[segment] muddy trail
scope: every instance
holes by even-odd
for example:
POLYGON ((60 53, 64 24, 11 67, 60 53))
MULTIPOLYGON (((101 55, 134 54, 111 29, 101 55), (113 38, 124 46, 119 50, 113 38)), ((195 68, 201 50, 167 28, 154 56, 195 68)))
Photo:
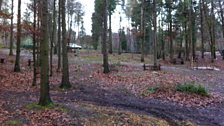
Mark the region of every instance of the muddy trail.
MULTIPOLYGON (((141 113, 158 117, 164 119, 169 122, 171 126, 183 126, 185 122, 189 121, 201 126, 224 126, 224 104, 219 104, 214 106, 200 107, 191 107, 181 106, 178 104, 167 101, 151 98, 152 99, 146 98, 142 98, 130 93, 124 92, 121 86, 117 89, 102 89, 100 85, 98 79, 93 82, 83 82, 76 84, 76 91, 69 92, 60 94, 53 94, 61 98, 60 102, 65 102, 64 98, 74 101, 84 101, 101 106, 107 106, 122 109, 136 113, 141 113)), ((177 74, 187 75, 185 76, 191 75, 196 76, 202 78, 203 82, 208 82, 204 84, 213 84, 219 82, 219 85, 221 85, 223 72, 203 71, 196 71, 189 69, 185 68, 171 67, 167 66, 163 66, 162 69, 164 71, 173 72, 177 74), (211 74, 213 79, 214 77, 216 81, 212 80, 208 81, 208 75, 211 79, 211 74)), ((217 86, 206 85, 210 90, 219 92, 222 88, 216 85, 217 86)), ((131 64, 133 67, 133 69, 142 69, 142 64, 131 64)), ((90 73, 95 70, 90 65, 86 65, 89 72, 86 73, 90 73)), ((72 110, 74 108, 71 106, 68 107, 72 110)), ((88 76, 90 75, 85 73, 84 76, 88 76)), ((127 65, 126 63, 121 65, 127 65)))
MULTIPOLYGON (((183 122, 190 121, 198 125, 205 126, 224 126, 224 120, 223 122, 224 114, 224 104, 219 104, 214 106, 200 107, 191 107, 181 106, 175 103, 170 102, 152 98, 151 99, 138 97, 130 93, 123 92, 121 86, 120 89, 113 89, 109 90, 100 88, 99 83, 101 83, 96 80, 95 82, 90 84, 87 82, 80 84, 75 92, 71 92, 66 94, 59 94, 64 97, 60 98, 66 97, 71 100, 71 99, 75 101, 78 100, 90 102, 97 105, 102 106, 107 106, 119 108, 138 113, 142 113, 150 115, 153 115, 166 120, 168 122, 173 126, 180 126, 184 125, 183 122)), ((206 84, 213 83, 219 82, 219 85, 221 85, 223 72, 219 73, 211 71, 207 72, 208 71, 196 71, 183 68, 177 70, 172 67, 168 67, 164 66, 161 70, 174 72, 178 74, 191 75, 197 76, 201 78, 205 78, 206 84), (208 76, 213 75, 212 78, 216 78, 214 82, 214 80, 208 81, 208 76)), ((211 90, 218 91, 219 87, 220 86, 216 86, 206 85, 211 90)), ((132 67, 138 67, 138 69, 142 69, 142 65, 137 64, 132 67)), ((89 66, 88 70, 93 71, 89 66)))
MULTIPOLYGON (((224 118, 224 111, 223 106, 200 108, 188 107, 180 106, 176 104, 155 99, 144 99, 128 94, 124 94, 120 92, 104 90, 105 89, 100 89, 95 86, 87 86, 79 85, 75 90, 71 90, 67 92, 63 92, 51 91, 51 95, 55 103, 63 103, 70 111, 70 115, 76 117, 77 115, 76 108, 69 103, 82 102, 87 102, 94 105, 99 106, 108 107, 112 107, 120 110, 129 111, 133 113, 138 113, 146 115, 153 116, 166 120, 171 126, 182 126, 187 124, 185 123, 189 121, 201 126, 224 126, 223 116, 224 118)), ((30 102, 30 97, 34 97, 38 98, 38 92, 23 92, 1 91, 1 95, 0 99, 8 99, 8 104, 5 104, 4 108, 11 111, 14 111, 19 108, 30 102), (16 104, 11 104, 12 102, 16 104)), ((36 102, 35 100, 31 102, 36 102)))
MULTIPOLYGON (((223 106, 220 105, 215 107, 197 108, 189 107, 189 108, 181 106, 178 105, 170 102, 165 102, 160 100, 154 99, 143 99, 132 95, 122 94, 121 92, 109 91, 102 89, 96 88, 96 86, 80 86, 79 89, 74 92, 70 92, 59 94, 53 94, 53 96, 56 96, 62 98, 57 101, 58 102, 66 102, 65 98, 69 100, 70 101, 81 101, 90 102, 97 105, 102 106, 106 106, 113 107, 130 111, 137 113, 143 113, 148 115, 152 115, 166 120, 166 121, 170 123, 171 126, 179 126, 183 125, 183 122, 190 121, 202 126, 223 126, 224 124, 223 118, 224 116, 224 111, 223 106)), ((68 106, 72 110, 72 106, 68 106)))

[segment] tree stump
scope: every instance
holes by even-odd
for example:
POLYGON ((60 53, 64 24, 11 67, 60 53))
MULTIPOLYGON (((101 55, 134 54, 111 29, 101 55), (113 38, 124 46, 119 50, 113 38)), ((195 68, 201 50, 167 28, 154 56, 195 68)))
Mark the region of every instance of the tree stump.
POLYGON ((0 61, 0 63, 3 63, 1 64, 5 63, 5 58, 1 58, 0 61))

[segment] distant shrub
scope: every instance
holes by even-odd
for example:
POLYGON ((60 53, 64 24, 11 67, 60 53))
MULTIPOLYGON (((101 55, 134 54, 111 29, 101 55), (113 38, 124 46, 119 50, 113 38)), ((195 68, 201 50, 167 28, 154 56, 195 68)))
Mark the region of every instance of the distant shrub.
POLYGON ((122 66, 121 62, 119 61, 113 64, 111 65, 114 66, 122 66))
POLYGON ((0 44, 0 49, 3 48, 4 48, 4 46, 1 42, 0 44))
POLYGON ((27 49, 32 49, 33 47, 33 45, 29 45, 27 44, 25 45, 26 44, 22 45, 22 48, 27 49))
POLYGON ((203 86, 192 82, 188 83, 190 82, 187 83, 179 84, 176 86, 176 90, 181 92, 185 92, 198 94, 204 96, 208 96, 208 92, 206 88, 203 86))
POLYGON ((143 96, 150 96, 148 95, 153 94, 157 92, 159 88, 160 87, 149 87, 140 94, 143 96))
POLYGON ((147 92, 151 94, 156 92, 159 88, 157 87, 149 87, 147 90, 147 92))

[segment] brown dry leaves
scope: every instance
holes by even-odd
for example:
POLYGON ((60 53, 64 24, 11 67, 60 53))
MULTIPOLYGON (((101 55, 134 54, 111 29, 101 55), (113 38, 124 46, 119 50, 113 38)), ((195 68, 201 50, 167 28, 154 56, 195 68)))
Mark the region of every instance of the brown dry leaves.
POLYGON ((28 110, 24 109, 24 110, 17 112, 19 113, 27 118, 29 124, 26 125, 39 126, 55 126, 53 125, 62 126, 67 126, 71 125, 72 121, 71 122, 72 118, 65 113, 57 110, 58 109, 52 109, 36 110, 28 110))
POLYGON ((183 93, 184 92, 172 91, 168 91, 162 90, 164 91, 159 90, 154 93, 152 93, 145 96, 148 98, 156 98, 161 99, 167 101, 171 101, 176 103, 182 106, 191 107, 195 106, 198 107, 204 107, 214 105, 221 102, 223 100, 220 96, 216 94, 212 94, 209 96, 208 97, 195 94, 183 93))
POLYGON ((182 76, 177 74, 161 71, 156 72, 150 71, 135 70, 135 69, 129 66, 117 66, 118 71, 113 71, 109 74, 104 74, 99 70, 93 73, 94 77, 101 81, 103 86, 108 85, 106 86, 117 88, 121 87, 125 87, 127 89, 132 93, 138 96, 140 95, 140 96, 144 95, 144 97, 151 98, 155 98, 163 100, 171 101, 187 107, 196 106, 201 107, 211 105, 222 102, 222 98, 217 94, 212 94, 211 93, 209 97, 206 97, 195 94, 184 93, 175 91, 175 87, 177 83, 183 82, 194 81, 198 81, 198 78, 197 78, 193 76, 182 76), (161 89, 153 93, 147 92, 148 87, 158 87, 161 89))

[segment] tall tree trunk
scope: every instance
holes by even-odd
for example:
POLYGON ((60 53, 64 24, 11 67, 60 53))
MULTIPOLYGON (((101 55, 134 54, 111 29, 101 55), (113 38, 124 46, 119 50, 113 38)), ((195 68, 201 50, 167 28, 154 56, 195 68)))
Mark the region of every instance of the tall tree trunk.
MULTIPOLYGON (((78 42, 80 42, 79 38, 80 39, 79 29, 80 23, 80 16, 78 16, 77 26, 78 28, 77 34, 77 38, 78 42)), ((82 43, 81 42, 81 44, 82 44, 82 43)))
POLYGON ((192 57, 194 61, 196 57, 196 51, 195 53, 196 47, 196 25, 195 16, 195 12, 193 10, 192 4, 193 4, 192 2, 191 7, 191 34, 192 40, 191 38, 192 42, 192 57))
MULTIPOLYGON (((162 34, 161 32, 162 36, 161 34, 162 47, 162 59, 165 60, 165 44, 164 37, 164 33, 163 29, 161 30, 162 34)), ((162 29, 163 27, 163 20, 162 22, 162 29)))
POLYGON ((222 0, 217 1, 219 2, 220 14, 221 18, 222 26, 223 38, 224 36, 224 12, 223 3, 221 3, 222 0))
POLYGON ((189 22, 188 26, 189 30, 188 35, 189 39, 188 37, 189 41, 189 48, 191 51, 191 56, 190 60, 191 58, 191 63, 193 63, 193 59, 194 59, 193 55, 193 51, 192 51, 194 47, 193 48, 194 43, 193 45, 193 41, 192 37, 193 39, 192 34, 193 34, 192 29, 192 0, 190 0, 190 4, 189 15, 189 20, 188 18, 189 22))
POLYGON ((3 0, 0 0, 0 10, 1 12, 1 8, 2 6, 3 0))
POLYGON ((57 70, 58 72, 61 71, 61 0, 58 0, 58 11, 59 9, 58 18, 58 61, 57 70))
MULTIPOLYGON (((70 24, 69 26, 70 22, 70 20, 69 11, 67 14, 67 22, 68 26, 67 24, 68 28, 67 27, 68 31, 70 28, 70 24)), ((72 19, 72 18, 71 17, 71 19, 72 19)))
POLYGON ((214 8, 215 4, 214 6, 214 1, 211 1, 211 7, 212 21, 211 20, 212 26, 212 37, 213 39, 212 44, 212 48, 211 46, 212 50, 212 59, 215 60, 216 58, 216 49, 215 44, 216 46, 216 42, 215 38, 216 40, 215 31, 215 23, 216 21, 214 12, 214 8))
POLYGON ((70 40, 71 35, 70 37, 71 30, 70 32, 71 28, 71 26, 72 22, 71 24, 72 20, 72 16, 69 15, 69 13, 67 14, 68 20, 67 22, 68 26, 68 32, 67 41, 67 45, 71 44, 70 43, 71 38, 70 40))
POLYGON ((14 9, 14 0, 11 0, 11 5, 12 3, 11 8, 11 21, 10 34, 10 50, 9 55, 11 55, 12 57, 13 53, 13 17, 14 11, 13 13, 14 9))
POLYGON ((200 20, 201 28, 200 26, 201 34, 201 58, 204 59, 204 50, 205 52, 204 45, 204 16, 203 7, 202 3, 203 5, 202 0, 200 0, 200 20))
POLYGON ((33 70, 33 81, 32 85, 35 86, 36 84, 36 80, 37 76, 36 78, 37 72, 36 73, 37 69, 36 56, 36 17, 37 13, 36 15, 37 9, 36 8, 37 4, 37 0, 34 0, 34 6, 33 4, 34 9, 33 7, 34 11, 33 26, 33 64, 34 62, 33 67, 34 65, 33 70))
POLYGON ((61 8, 62 24, 62 48, 63 64, 62 79, 62 81, 60 87, 61 88, 66 89, 71 88, 71 85, 69 79, 69 74, 68 59, 67 49, 66 28, 65 12, 65 6, 66 0, 61 0, 61 8))
POLYGON ((159 65, 157 63, 157 21, 156 6, 156 0, 153 0, 153 29, 154 27, 153 36, 154 40, 153 38, 154 53, 153 52, 154 56, 154 66, 155 66, 159 65))
POLYGON ((187 20, 184 25, 185 37, 185 60, 188 61, 190 60, 189 54, 190 56, 189 51, 189 42, 188 38, 189 34, 187 26, 187 20))
MULTIPOLYGON (((190 4, 189 15, 189 25, 188 23, 189 33, 188 31, 189 35, 189 39, 188 37, 189 41, 189 45, 192 45, 193 45, 192 38, 192 33, 193 35, 192 30, 192 0, 190 0, 190 4)), ((192 61, 193 54, 192 52, 192 56, 191 59, 192 61)), ((193 50, 193 46, 192 46, 192 50, 193 50)))
MULTIPOLYGON (((211 2, 211 16, 212 17, 208 18, 208 12, 204 9, 206 9, 205 4, 204 4, 203 4, 204 13, 206 20, 206 22, 207 24, 210 37, 210 42, 211 40, 210 44, 211 58, 211 62, 214 62, 215 57, 216 59, 215 50, 215 40, 214 25, 215 18, 214 15, 215 17, 214 12, 214 5, 212 0, 211 2)), ((204 1, 205 0, 202 0, 203 2, 204 3, 204 1)))
POLYGON ((103 49, 102 47, 103 57, 103 66, 104 70, 103 71, 104 73, 108 73, 110 72, 109 67, 108 59, 107 44, 107 0, 104 0, 104 4, 103 17, 103 30, 104 28, 102 39, 103 43, 102 41, 102 45, 103 49))
POLYGON ((170 59, 172 60, 174 57, 173 40, 172 25, 173 25, 172 20, 172 0, 169 0, 169 4, 168 2, 169 6, 168 14, 169 18, 169 30, 170 44, 170 59))
MULTIPOLYGON (((186 61, 190 61, 190 57, 188 56, 190 56, 189 45, 189 37, 188 39, 189 33, 188 27, 187 12, 187 8, 188 8, 187 4, 185 4, 184 5, 184 11, 186 11, 186 14, 185 12, 184 16, 186 19, 183 24, 184 30, 185 37, 184 35, 185 43, 185 59, 186 61)), ((186 3, 187 0, 184 0, 184 3, 186 3)))
POLYGON ((18 0, 18 11, 17 26, 17 41, 16 46, 17 44, 16 51, 16 59, 15 63, 14 72, 20 72, 20 50, 21 36, 21 0, 18 0))
POLYGON ((53 31, 53 22, 52 24, 53 20, 53 17, 51 13, 49 13, 48 20, 48 30, 49 34, 48 32, 49 36, 49 76, 52 76, 52 72, 54 71, 52 69, 53 65, 53 61, 52 63, 53 59, 53 43, 52 39, 54 39, 52 37, 53 33, 52 35, 53 31))
POLYGON ((54 75, 53 74, 53 50, 54 46, 53 48, 53 43, 55 43, 56 37, 56 0, 54 0, 53 5, 54 6, 53 9, 53 20, 52 18, 53 22, 53 25, 52 34, 51 38, 52 36, 51 41, 50 56, 50 76, 54 75))
MULTIPOLYGON (((112 33, 111 22, 111 18, 112 14, 111 11, 109 11, 109 53, 112 54, 113 53, 112 40, 112 33)), ((112 10, 111 9, 111 1, 109 0, 109 10, 112 10)))
POLYGON ((141 41, 140 39, 141 43, 141 62, 144 62, 144 54, 145 56, 144 52, 145 54, 144 47, 144 42, 145 44, 144 39, 145 34, 144 31, 144 11, 145 7, 144 9, 145 0, 142 0, 141 7, 141 29, 140 27, 141 35, 141 41))
MULTIPOLYGON (((39 30, 41 26, 41 23, 42 13, 40 0, 37 0, 37 10, 38 8, 37 13, 38 11, 37 20, 37 29, 39 30)), ((37 63, 37 66, 41 67, 39 66, 41 65, 40 60, 40 44, 41 38, 38 36, 36 36, 36 41, 37 39, 36 43, 37 41, 36 45, 37 55, 36 54, 37 58, 37 62, 36 60, 37 63)))
POLYGON ((183 38, 182 34, 183 34, 181 29, 180 28, 180 33, 181 35, 179 48, 180 48, 178 56, 178 58, 182 58, 182 54, 183 42, 183 38))
POLYGON ((38 104, 42 106, 46 106, 52 103, 49 92, 49 57, 48 59, 49 53, 49 42, 48 25, 48 0, 41 0, 42 15, 41 18, 41 40, 40 47, 41 55, 40 59, 41 65, 41 74, 40 91, 40 97, 39 102, 38 104))
POLYGON ((71 38, 72 30, 72 24, 73 20, 72 19, 72 15, 70 15, 71 17, 71 19, 69 23, 69 27, 68 31, 69 29, 68 42, 68 46, 71 42, 71 38))
MULTIPOLYGON (((119 27, 119 42, 118 49, 118 53, 120 56, 122 51, 121 48, 121 25, 122 17, 120 16, 119 27)), ((119 11, 119 16, 120 14, 120 13, 119 11)))

